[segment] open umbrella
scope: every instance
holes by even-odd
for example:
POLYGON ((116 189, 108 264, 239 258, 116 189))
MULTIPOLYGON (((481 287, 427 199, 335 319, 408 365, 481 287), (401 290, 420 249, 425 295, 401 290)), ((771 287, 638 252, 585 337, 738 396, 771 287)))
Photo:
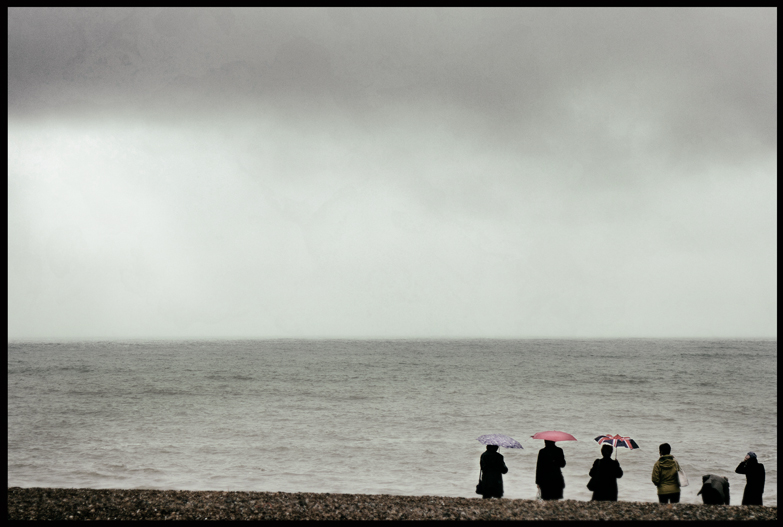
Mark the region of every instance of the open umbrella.
POLYGON ((640 448, 636 442, 632 438, 615 435, 607 434, 595 438, 595 441, 600 445, 605 443, 610 444, 615 448, 615 460, 617 456, 617 447, 622 446, 631 450, 640 448))
POLYGON ((523 447, 519 442, 510 437, 506 435, 500 434, 489 434, 487 435, 483 435, 478 438, 479 442, 485 445, 493 445, 502 446, 506 448, 515 448, 522 449, 523 447))
POLYGON ((531 436, 533 439, 537 439, 553 441, 578 441, 575 437, 570 434, 564 432, 558 431, 546 431, 537 433, 535 435, 531 436))

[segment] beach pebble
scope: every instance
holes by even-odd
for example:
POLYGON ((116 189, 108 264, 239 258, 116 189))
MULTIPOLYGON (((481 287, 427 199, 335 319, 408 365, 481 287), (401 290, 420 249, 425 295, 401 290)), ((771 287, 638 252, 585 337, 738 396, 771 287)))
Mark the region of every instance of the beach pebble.
POLYGON ((522 500, 411 496, 262 492, 93 489, 19 488, 11 486, 8 490, 8 520, 119 519, 170 519, 193 520, 199 519, 286 520, 374 520, 398 519, 415 520, 458 519, 463 520, 505 519, 522 520, 707 520, 777 520, 777 507, 676 504, 671 510, 654 502, 600 502, 565 500, 553 502, 522 500))

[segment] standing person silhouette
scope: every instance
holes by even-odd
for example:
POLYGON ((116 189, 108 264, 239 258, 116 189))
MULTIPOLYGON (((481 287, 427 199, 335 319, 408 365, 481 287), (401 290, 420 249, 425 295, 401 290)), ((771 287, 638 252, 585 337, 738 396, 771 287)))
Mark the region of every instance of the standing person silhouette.
POLYGON ((652 473, 652 481, 656 486, 659 503, 679 503, 680 495, 680 489, 678 477, 679 465, 672 455, 670 455, 671 449, 669 443, 664 443, 659 446, 660 457, 654 465, 652 473))
POLYGON ((508 469, 505 464, 503 456, 497 452, 499 448, 497 445, 486 445, 486 451, 480 456, 480 467, 482 472, 483 490, 482 499, 488 499, 493 497, 498 498, 502 498, 504 492, 502 475, 507 473, 508 469))
POLYGON ((604 444, 601 449, 602 459, 596 459, 589 473, 589 477, 594 478, 595 485, 592 497, 592 501, 617 501, 618 495, 618 488, 617 479, 623 477, 623 472, 617 460, 611 459, 613 449, 612 445, 604 444))
POLYGON ((737 473, 746 475, 746 485, 743 494, 742 505, 762 505, 762 496, 764 491, 765 481, 765 472, 764 465, 759 463, 755 452, 748 452, 744 459, 734 471, 737 473))
POLYGON ((563 450, 555 445, 555 441, 545 440, 545 447, 539 451, 537 460, 536 471, 536 484, 540 491, 542 500, 555 500, 562 499, 565 485, 563 476, 560 469, 566 465, 563 450))

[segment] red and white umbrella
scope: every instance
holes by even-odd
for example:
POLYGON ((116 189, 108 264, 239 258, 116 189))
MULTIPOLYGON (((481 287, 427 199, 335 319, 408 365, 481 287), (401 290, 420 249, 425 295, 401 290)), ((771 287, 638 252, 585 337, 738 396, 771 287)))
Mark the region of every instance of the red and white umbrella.
POLYGON ((537 433, 535 435, 531 436, 533 439, 537 439, 553 441, 578 441, 575 437, 570 434, 564 432, 558 431, 546 431, 537 433))
POLYGON ((607 434, 605 435, 596 437, 595 440, 599 445, 604 444, 611 444, 615 449, 615 459, 617 456, 617 447, 622 446, 631 450, 640 448, 636 442, 632 438, 616 435, 607 434))

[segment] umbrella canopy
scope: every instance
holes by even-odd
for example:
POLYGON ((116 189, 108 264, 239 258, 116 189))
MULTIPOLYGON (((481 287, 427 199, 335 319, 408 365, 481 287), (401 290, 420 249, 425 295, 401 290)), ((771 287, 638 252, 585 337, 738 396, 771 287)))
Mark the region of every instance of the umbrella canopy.
POLYGON ((603 436, 596 437, 595 440, 599 445, 604 444, 611 444, 615 449, 615 459, 617 456, 617 447, 622 446, 631 450, 640 448, 636 442, 632 438, 615 435, 607 434, 603 436))
POLYGON ((636 442, 632 439, 633 438, 607 434, 603 436, 596 437, 595 440, 599 445, 606 443, 611 444, 615 448, 621 446, 627 448, 631 450, 640 448, 636 442))
POLYGON ((558 431, 546 431, 537 433, 535 435, 531 436, 533 439, 537 439, 553 441, 578 441, 575 437, 570 434, 564 432, 558 431))
POLYGON ((478 438, 479 442, 485 445, 493 445, 502 446, 506 448, 515 448, 522 449, 523 447, 519 442, 510 437, 506 435, 500 434, 489 434, 487 435, 483 435, 478 438))

